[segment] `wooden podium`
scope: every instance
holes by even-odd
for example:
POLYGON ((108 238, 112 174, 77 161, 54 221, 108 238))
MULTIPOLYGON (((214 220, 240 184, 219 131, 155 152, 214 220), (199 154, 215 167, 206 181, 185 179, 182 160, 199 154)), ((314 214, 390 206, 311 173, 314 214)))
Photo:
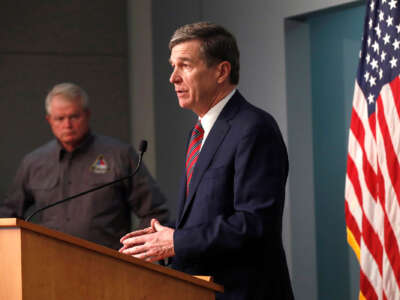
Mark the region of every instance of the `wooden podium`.
POLYGON ((223 287, 214 283, 199 279, 190 275, 125 255, 111 249, 30 223, 17 219, 0 219, 0 300, 42 300, 83 299, 87 300, 114 299, 154 299, 158 300, 169 299, 180 300, 215 299, 215 292, 223 292, 223 287))

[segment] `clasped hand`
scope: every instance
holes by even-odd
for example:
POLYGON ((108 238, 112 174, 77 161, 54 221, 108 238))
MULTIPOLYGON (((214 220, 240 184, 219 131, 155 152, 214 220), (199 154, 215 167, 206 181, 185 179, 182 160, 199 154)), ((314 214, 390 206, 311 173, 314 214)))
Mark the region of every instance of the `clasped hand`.
POLYGON ((150 227, 140 230, 134 231, 123 236, 120 240, 123 245, 119 250, 119 252, 141 259, 152 262, 164 259, 175 255, 173 241, 174 229, 161 225, 158 220, 152 218, 150 227))

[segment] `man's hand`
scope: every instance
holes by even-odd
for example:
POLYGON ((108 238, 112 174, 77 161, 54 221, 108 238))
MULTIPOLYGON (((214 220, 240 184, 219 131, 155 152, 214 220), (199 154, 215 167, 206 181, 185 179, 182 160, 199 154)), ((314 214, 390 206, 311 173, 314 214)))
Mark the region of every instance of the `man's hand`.
POLYGON ((120 241, 123 245, 123 247, 119 249, 119 252, 152 262, 171 257, 175 255, 173 241, 173 237, 174 229, 167 227, 161 225, 157 219, 151 219, 151 227, 129 233, 122 237, 120 241))

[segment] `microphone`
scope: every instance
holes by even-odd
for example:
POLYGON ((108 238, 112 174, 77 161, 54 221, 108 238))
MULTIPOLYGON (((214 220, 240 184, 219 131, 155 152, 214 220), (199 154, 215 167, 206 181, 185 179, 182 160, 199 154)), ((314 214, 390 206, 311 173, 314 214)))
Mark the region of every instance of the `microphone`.
POLYGON ((140 150, 139 158, 135 171, 131 174, 121 178, 105 184, 101 185, 80 193, 71 196, 40 208, 35 211, 25 219, 25 221, 29 222, 31 218, 40 212, 41 212, 47 209, 65 202, 79 197, 103 188, 114 184, 130 178, 136 175, 141 165, 143 155, 147 149, 147 142, 146 140, 142 140, 139 146, 139 152, 140 150))
POLYGON ((141 159, 144 153, 144 151, 145 153, 147 149, 147 145, 148 145, 146 140, 142 140, 139 146, 139 152, 141 153, 140 158, 141 159))

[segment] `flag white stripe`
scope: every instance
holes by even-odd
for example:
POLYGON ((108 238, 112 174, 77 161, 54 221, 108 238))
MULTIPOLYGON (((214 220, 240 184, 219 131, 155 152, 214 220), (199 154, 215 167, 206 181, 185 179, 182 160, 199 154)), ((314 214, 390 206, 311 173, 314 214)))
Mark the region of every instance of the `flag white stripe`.
MULTIPOLYGON (((379 164, 384 177, 385 189, 385 209, 393 231, 398 241, 400 237, 400 211, 399 202, 392 183, 387 165, 386 153, 384 147, 383 138, 380 133, 378 140, 378 146, 383 151, 379 151, 379 164)), ((382 94, 385 99, 383 107, 384 107, 384 112, 393 145, 395 146, 394 150, 396 154, 400 152, 399 145, 400 147, 400 126, 395 126, 396 124, 400 124, 400 122, 394 102, 393 96, 389 85, 387 85, 382 89, 384 90, 382 94)), ((398 154, 396 156, 399 162, 398 154)))
MULTIPOLYGON (((349 156, 353 158, 358 172, 363 199, 362 204, 365 217, 371 225, 377 232, 378 237, 381 244, 384 242, 383 229, 383 212, 381 207, 373 197, 370 192, 365 181, 363 166, 363 153, 362 149, 368 149, 365 152, 366 158, 376 174, 377 172, 376 147, 376 142, 372 133, 370 126, 366 101, 361 90, 356 81, 355 88, 353 107, 359 118, 363 126, 364 132, 364 144, 360 145, 355 135, 360 134, 350 130, 349 139, 349 156)), ((375 258, 370 252, 362 237, 360 248, 360 267, 378 295, 378 299, 383 299, 381 291, 382 283, 382 279, 376 259, 380 261, 379 257, 375 258)))
POLYGON ((399 154, 400 146, 400 126, 397 125, 400 124, 399 114, 398 114, 390 84, 386 84, 382 89, 380 94, 381 96, 384 109, 384 113, 387 123, 390 135, 393 145, 395 152, 399 154))
POLYGON ((345 195, 346 199, 350 199, 347 201, 348 203, 349 210, 356 222, 357 226, 361 233, 362 223, 362 219, 363 215, 361 207, 358 201, 357 202, 357 197, 355 193, 353 185, 350 180, 348 176, 346 176, 346 190, 345 195))
POLYGON ((357 82, 356 81, 355 87, 353 108, 356 112, 362 122, 365 133, 363 149, 367 149, 366 154, 367 158, 373 169, 375 173, 377 173, 376 146, 376 142, 370 127, 368 112, 367 102, 357 82))
POLYGON ((370 283, 373 287, 375 291, 378 296, 378 299, 383 299, 382 295, 378 292, 381 290, 382 284, 382 278, 380 274, 378 266, 374 258, 369 251, 364 241, 364 239, 361 239, 361 248, 360 246, 361 255, 360 266, 363 271, 364 274, 368 279, 370 283))
MULTIPOLYGON (((379 166, 383 177, 385 194, 385 208, 387 217, 392 230, 396 236, 396 240, 391 242, 398 244, 400 233, 400 226, 399 222, 400 208, 398 204, 398 200, 393 187, 388 168, 383 138, 379 123, 377 123, 377 143, 378 147, 382 151, 378 151, 379 155, 378 162, 379 160, 379 166)), ((383 263, 383 288, 386 294, 390 295, 391 299, 400 299, 399 294, 399 287, 391 264, 384 248, 383 263), (397 296, 392 298, 396 294, 397 296)), ((385 119, 389 129, 393 135, 397 134, 389 127, 394 127, 388 124, 393 122, 388 120, 398 119, 397 111, 394 116, 390 110, 397 110, 393 105, 393 96, 391 92, 390 87, 386 86, 382 94, 385 100, 383 103, 385 119)), ((399 123, 399 120, 395 121, 399 123)))
MULTIPOLYGON (((349 145, 353 145, 349 149, 349 155, 355 162, 358 173, 363 199, 362 204, 364 213, 368 221, 378 234, 381 244, 384 242, 383 229, 383 209, 370 192, 367 185, 363 170, 363 153, 361 149, 369 146, 367 145, 373 145, 375 150, 375 142, 369 125, 365 101, 365 100, 354 107, 364 126, 365 136, 364 140, 365 144, 361 146, 351 130, 349 136, 349 145)), ((367 157, 367 159, 371 165, 370 159, 375 161, 374 157, 367 157)), ((358 96, 363 98, 363 94, 359 92, 358 96)), ((371 152, 366 151, 367 155, 371 152)))
POLYGON ((390 296, 389 300, 390 299, 400 299, 400 292, 392 267, 388 258, 385 251, 384 250, 383 257, 383 268, 382 274, 383 272, 382 285, 383 289, 385 292, 385 294, 390 296))

